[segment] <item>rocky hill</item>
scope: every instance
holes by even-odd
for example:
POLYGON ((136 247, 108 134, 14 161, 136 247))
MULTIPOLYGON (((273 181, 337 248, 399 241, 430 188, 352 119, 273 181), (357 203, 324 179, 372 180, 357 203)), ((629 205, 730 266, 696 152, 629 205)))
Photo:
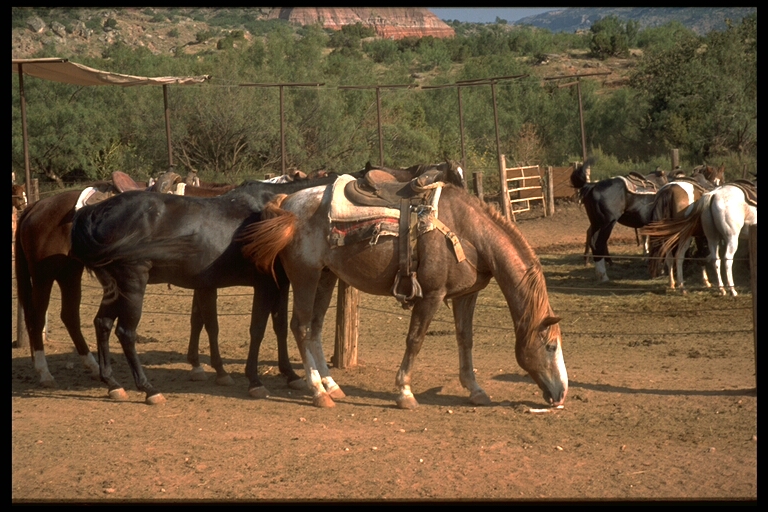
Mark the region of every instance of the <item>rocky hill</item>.
POLYGON ((352 25, 359 23, 367 27, 373 27, 379 37, 395 39, 412 36, 419 37, 429 36, 438 37, 450 37, 455 35, 454 29, 450 27, 427 9, 423 8, 319 8, 304 7, 300 8, 274 8, 269 15, 269 19, 283 19, 299 25, 310 25, 320 22, 324 28, 339 30, 345 25, 352 25))
POLYGON ((100 57, 109 46, 119 41, 133 47, 146 47, 155 54, 198 53, 216 49, 221 39, 236 32, 242 33, 245 43, 262 35, 275 23, 287 22, 298 25, 308 25, 320 22, 328 29, 341 30, 341 26, 359 23, 374 29, 379 37, 398 39, 409 36, 451 37, 455 31, 425 8, 110 8, 27 8, 13 7, 12 12, 12 58, 30 58, 45 49, 46 56, 79 56, 100 57))
POLYGON ((542 14, 526 17, 517 21, 515 25, 529 25, 550 30, 552 32, 575 32, 581 30, 589 30, 592 24, 601 19, 608 16, 615 16, 625 21, 634 21, 638 23, 638 28, 642 29, 660 26, 675 20, 701 36, 713 30, 726 30, 726 20, 730 20, 737 25, 745 17, 756 12, 756 7, 692 7, 682 8, 660 7, 602 7, 578 8, 574 7, 549 11, 542 14))

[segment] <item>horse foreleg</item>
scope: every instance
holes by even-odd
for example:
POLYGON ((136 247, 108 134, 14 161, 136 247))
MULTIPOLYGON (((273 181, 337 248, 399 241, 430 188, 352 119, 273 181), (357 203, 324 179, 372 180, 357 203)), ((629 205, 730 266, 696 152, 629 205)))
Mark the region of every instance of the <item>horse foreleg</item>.
MULTIPOLYGON (((678 281, 678 288, 684 294, 688 293, 685 289, 683 267, 685 258, 692 241, 691 237, 681 241, 676 249, 675 258, 675 263, 678 281)), ((672 276, 672 270, 670 266, 670 279, 673 284, 674 282, 672 276)), ((673 290, 674 286, 672 286, 673 290)))
POLYGON ((413 409, 419 406, 411 390, 411 377, 416 357, 420 351, 423 341, 432 318, 442 302, 442 297, 437 297, 433 295, 427 295, 415 303, 411 316, 408 333, 406 339, 406 348, 402 362, 396 376, 396 385, 400 391, 396 401, 397 406, 402 409, 413 409))
POLYGON ((453 299, 453 311, 459 355, 459 376, 462 386, 470 392, 470 402, 476 405, 489 405, 491 402, 490 398, 478 384, 475 377, 472 354, 473 342, 473 315, 478 294, 477 292, 468 296, 453 299))
POLYGON ((66 272, 67 278, 59 279, 58 281, 61 292, 61 301, 62 305, 60 317, 67 330, 84 365, 90 372, 91 377, 99 379, 99 366, 82 334, 80 318, 80 307, 82 296, 82 275, 83 269, 81 264, 80 266, 66 272))
POLYGON ((219 328, 217 310, 217 288, 207 288, 195 290, 198 296, 198 304, 200 308, 200 312, 209 340, 211 365, 217 373, 216 384, 221 385, 231 385, 234 383, 231 377, 224 368, 219 348, 219 328))
POLYGON ((591 240, 591 247, 595 264, 597 279, 601 282, 609 282, 606 270, 606 261, 610 262, 610 258, 608 250, 607 242, 616 223, 614 220, 603 226, 593 233, 591 240))
POLYGON ((45 328, 46 314, 49 303, 53 280, 38 279, 32 291, 32 304, 31 311, 26 311, 24 316, 27 332, 29 337, 33 360, 35 370, 39 377, 40 385, 44 387, 55 387, 55 380, 49 370, 45 355, 44 346, 43 333, 45 328))
POLYGON ((204 324, 199 304, 198 292, 196 289, 193 294, 192 307, 190 317, 190 335, 188 347, 187 360, 192 367, 190 375, 190 380, 195 381, 205 381, 206 377, 205 372, 200 363, 199 356, 199 349, 200 337, 204 324))
POLYGON ((586 237, 584 253, 584 262, 587 266, 590 262, 590 255, 589 257, 591 245, 592 231, 592 226, 590 225, 587 229, 586 233, 586 237))

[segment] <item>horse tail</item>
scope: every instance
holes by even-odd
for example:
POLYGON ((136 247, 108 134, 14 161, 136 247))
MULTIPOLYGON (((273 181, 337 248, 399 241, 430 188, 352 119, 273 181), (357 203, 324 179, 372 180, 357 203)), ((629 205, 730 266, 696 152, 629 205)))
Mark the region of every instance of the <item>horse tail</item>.
POLYGON ((657 275, 664 258, 684 241, 696 235, 701 229, 701 215, 703 210, 708 207, 709 202, 705 198, 708 196, 703 196, 703 198, 695 203, 691 211, 686 217, 679 219, 670 219, 655 221, 640 229, 640 233, 652 237, 660 237, 664 239, 655 244, 655 249, 652 254, 656 257, 651 259, 650 267, 652 275, 657 275))
POLYGON ((575 166, 575 167, 570 176, 570 180, 572 187, 578 190, 581 190, 587 182, 587 180, 585 164, 582 163, 575 166))
POLYGON ((174 259, 177 254, 189 252, 195 245, 194 235, 189 235, 163 239, 152 239, 142 235, 139 231, 130 232, 119 238, 107 241, 100 240, 99 232, 104 230, 99 224, 111 220, 102 208, 95 213, 89 206, 76 212, 72 224, 70 254, 84 264, 89 270, 116 262, 137 261, 153 261, 157 262, 174 259))
POLYGON ((244 257, 252 261, 262 273, 271 273, 275 278, 274 263, 280 253, 292 240, 296 232, 297 218, 295 214, 280 207, 287 196, 286 194, 278 194, 264 208, 262 212, 262 220, 254 223, 244 228, 236 240, 243 243, 241 250, 244 257))
MULTIPOLYGON (((32 279, 28 261, 21 240, 22 227, 25 219, 32 210, 32 208, 26 208, 21 214, 17 222, 17 229, 14 243, 15 257, 14 264, 17 288, 17 296, 24 315, 25 327, 29 321, 28 317, 32 311, 32 279)), ((31 350, 35 349, 30 344, 31 350)))

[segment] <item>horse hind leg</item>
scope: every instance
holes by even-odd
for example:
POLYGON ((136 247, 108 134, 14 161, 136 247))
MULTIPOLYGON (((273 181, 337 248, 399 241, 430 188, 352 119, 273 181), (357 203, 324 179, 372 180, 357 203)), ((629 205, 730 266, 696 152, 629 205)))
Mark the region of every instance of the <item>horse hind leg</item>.
POLYGON ((725 268, 727 284, 727 291, 734 297, 739 296, 735 288, 732 271, 733 262, 738 245, 738 234, 729 238, 726 245, 725 254, 725 268))
POLYGON ((310 342, 310 348, 319 370, 322 384, 331 398, 335 400, 342 399, 346 397, 345 393, 334 380, 331 375, 326 360, 322 344, 322 334, 325 315, 330 305, 334 288, 338 280, 334 273, 328 271, 324 271, 321 276, 314 303, 310 342))
POLYGON ((294 371, 289 356, 287 344, 288 334, 288 315, 289 293, 290 285, 287 278, 279 283, 277 300, 273 301, 271 314, 273 330, 277 339, 278 355, 278 367, 281 374, 286 378, 289 388, 298 390, 302 389, 306 389, 306 381, 294 371))
POLYGON ((302 275, 301 279, 291 279, 294 290, 294 300, 293 313, 290 323, 290 328, 294 336, 304 367, 308 389, 313 394, 313 404, 318 407, 326 408, 335 406, 334 402, 323 385, 318 364, 313 355, 313 351, 310 346, 314 342, 312 339, 313 309, 320 279, 320 269, 316 274, 302 275))
POLYGON ((453 299, 453 310, 459 355, 459 376, 462 386, 470 392, 470 402, 476 405, 491 405, 491 399, 476 381, 472 356, 473 340, 472 323, 474 310, 478 294, 476 293, 468 296, 453 299))

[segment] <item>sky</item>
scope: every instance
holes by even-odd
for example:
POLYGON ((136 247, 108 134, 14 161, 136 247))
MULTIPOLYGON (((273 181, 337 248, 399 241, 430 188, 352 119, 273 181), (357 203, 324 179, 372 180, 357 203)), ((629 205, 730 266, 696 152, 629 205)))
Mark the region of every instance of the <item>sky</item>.
POLYGON ((433 13, 442 20, 457 20, 461 22, 490 23, 495 22, 497 17, 506 20, 511 23, 525 17, 543 13, 552 10, 560 9, 556 7, 524 8, 497 8, 489 7, 475 8, 463 7, 449 8, 427 7, 433 13))

